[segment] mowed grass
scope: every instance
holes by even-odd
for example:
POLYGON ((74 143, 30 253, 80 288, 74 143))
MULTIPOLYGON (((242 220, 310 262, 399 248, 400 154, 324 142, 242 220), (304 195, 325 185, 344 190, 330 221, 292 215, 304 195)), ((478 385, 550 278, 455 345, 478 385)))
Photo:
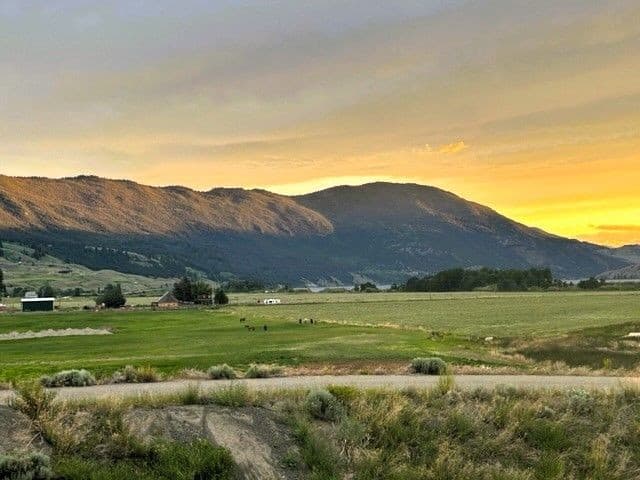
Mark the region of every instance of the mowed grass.
POLYGON ((300 325, 294 321, 266 320, 255 323, 250 316, 246 322, 256 327, 255 331, 246 330, 232 310, 185 310, 168 312, 139 311, 107 312, 58 312, 38 314, 17 314, 0 316, 0 332, 91 327, 96 328, 105 327, 114 330, 113 335, 61 337, 0 341, 0 379, 9 380, 31 377, 71 368, 86 368, 98 375, 106 375, 126 365, 153 366, 167 373, 173 373, 185 368, 205 369, 211 365, 226 363, 242 368, 252 363, 275 363, 283 365, 326 364, 377 360, 382 361, 407 360, 415 356, 451 352, 464 347, 466 340, 454 338, 431 339, 427 334, 407 330, 335 325, 330 324, 300 325), (261 328, 267 324, 267 332, 261 328))
MULTIPOLYGON (((495 354, 495 349, 521 340, 518 350, 537 360, 567 360, 574 356, 575 346, 589 328, 616 328, 616 338, 624 336, 627 328, 635 328, 640 318, 640 295, 634 292, 608 293, 553 292, 522 294, 294 294, 282 297, 283 305, 265 306, 241 304, 242 297, 233 299, 238 303, 216 310, 201 309, 158 312, 147 310, 89 312, 85 311, 0 315, 0 332, 91 327, 113 329, 114 335, 61 337, 0 341, 0 380, 29 378, 69 368, 88 368, 98 375, 108 375, 126 365, 151 366, 170 374, 185 368, 207 369, 211 365, 226 363, 241 369, 252 363, 275 363, 287 366, 347 365, 357 372, 358 365, 378 363, 402 364, 418 356, 438 356, 458 364, 475 364, 523 366, 519 361, 495 354), (568 335, 577 337, 568 347, 545 344, 527 350, 526 345, 540 339, 552 340, 568 335), (256 327, 255 332, 245 329, 239 318, 246 318, 246 324, 256 327), (300 318, 313 318, 317 323, 297 323, 300 318), (484 342, 484 336, 494 336, 497 343, 484 342)), ((581 349, 580 365, 602 365, 600 356, 589 362, 589 351, 599 351, 616 339, 599 338, 581 349)), ((614 364, 634 367, 640 354, 626 352, 625 361, 614 364)))
POLYGON ((551 336, 585 328, 628 323, 640 320, 640 294, 636 292, 542 292, 538 293, 467 293, 441 294, 433 293, 319 294, 316 302, 305 303, 299 300, 311 300, 313 294, 292 295, 282 298, 284 304, 268 306, 240 305, 233 309, 240 315, 269 320, 295 320, 302 317, 343 324, 368 325, 387 325, 410 328, 419 327, 425 329, 459 335, 504 337, 537 335, 551 336))

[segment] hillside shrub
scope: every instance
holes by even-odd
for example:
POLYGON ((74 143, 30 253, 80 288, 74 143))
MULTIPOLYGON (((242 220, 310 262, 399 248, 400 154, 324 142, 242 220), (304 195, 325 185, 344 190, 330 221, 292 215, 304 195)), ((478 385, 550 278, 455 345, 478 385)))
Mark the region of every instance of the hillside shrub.
POLYGON ((304 407, 308 414, 315 419, 332 422, 338 420, 343 415, 343 406, 331 393, 325 390, 314 390, 309 393, 304 403, 304 407))
POLYGON ((207 372, 209 378, 214 379, 233 379, 237 378, 237 374, 233 368, 226 364, 221 364, 223 365, 218 365, 210 367, 207 372))
POLYGON ((115 372, 112 376, 111 383, 154 383, 161 380, 161 376, 155 368, 151 367, 136 367, 129 365, 123 369, 115 372))
POLYGON ((53 473, 51 469, 49 457, 40 453, 32 453, 18 456, 12 456, 0 455, 0 479, 15 480, 47 480, 53 478, 53 473))
POLYGON ((413 373, 429 375, 441 375, 446 373, 447 369, 447 364, 442 359, 435 357, 431 358, 414 358, 411 363, 410 368, 413 373))
POLYGON ((82 387, 96 385, 96 378, 88 371, 83 369, 81 370, 72 370, 62 371, 49 376, 45 376, 41 377, 41 384, 47 388, 64 387, 82 387))
POLYGON ((245 378, 267 378, 276 376, 280 376, 282 373, 282 368, 278 366, 274 365, 255 364, 251 364, 245 373, 245 378))

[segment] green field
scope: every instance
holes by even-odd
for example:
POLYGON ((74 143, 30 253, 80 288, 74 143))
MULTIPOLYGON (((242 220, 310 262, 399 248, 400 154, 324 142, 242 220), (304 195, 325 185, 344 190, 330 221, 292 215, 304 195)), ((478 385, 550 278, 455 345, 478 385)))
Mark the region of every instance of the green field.
POLYGON ((301 317, 308 317, 323 321, 347 324, 376 325, 413 328, 418 327, 430 330, 464 335, 485 336, 554 335, 577 329, 640 321, 640 292, 552 292, 530 293, 475 293, 384 293, 362 294, 349 293, 341 294, 291 294, 281 297, 283 304, 271 306, 250 305, 255 295, 239 295, 232 299, 242 305, 234 309, 242 316, 248 316, 266 320, 295 320, 301 317))
MULTIPOLYGON (((534 360, 525 361, 513 354, 523 352, 536 361, 559 360, 574 366, 600 367, 605 358, 613 360, 613 367, 634 368, 640 359, 638 344, 623 339, 628 332, 640 330, 640 296, 636 293, 564 293, 496 294, 298 294, 278 295, 283 305, 260 306, 255 303, 266 295, 235 295, 228 307, 215 310, 200 309, 159 312, 147 310, 88 312, 84 311, 54 312, 46 314, 0 314, 0 332, 93 327, 109 327, 114 335, 46 338, 0 341, 0 380, 30 377, 67 368, 86 368, 105 375, 128 364, 152 366, 172 374, 184 368, 205 369, 211 365, 224 362, 242 368, 253 362, 298 366, 347 365, 356 370, 370 364, 401 364, 417 356, 438 355, 457 364, 482 364, 530 369, 534 360), (243 317, 257 329, 249 332, 239 320, 243 317), (317 324, 298 324, 299 318, 313 318, 317 324), (494 342, 485 342, 485 336, 495 336, 494 342)), ((135 299, 141 304, 150 299, 135 299)))

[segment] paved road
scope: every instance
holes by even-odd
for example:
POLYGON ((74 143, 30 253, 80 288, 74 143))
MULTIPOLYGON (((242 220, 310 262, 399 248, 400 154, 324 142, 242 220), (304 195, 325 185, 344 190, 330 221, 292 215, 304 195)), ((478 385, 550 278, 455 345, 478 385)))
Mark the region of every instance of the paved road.
MULTIPOLYGON (((133 397, 141 395, 159 395, 177 393, 192 385, 197 385, 204 391, 223 388, 232 385, 243 384, 253 389, 260 390, 311 388, 332 385, 348 385, 361 388, 405 388, 409 387, 422 388, 434 387, 438 382, 438 377, 430 376, 396 375, 365 376, 361 375, 348 375, 346 376, 309 376, 260 379, 224 380, 182 380, 157 383, 102 385, 92 387, 55 389, 59 399, 96 399, 112 397, 133 397)), ((501 385, 523 388, 568 390, 580 388, 585 389, 613 389, 631 384, 640 385, 640 378, 620 377, 501 375, 461 375, 454 378, 456 386, 463 389, 492 388, 501 385)), ((6 404, 12 395, 11 391, 0 391, 0 404, 6 404)))

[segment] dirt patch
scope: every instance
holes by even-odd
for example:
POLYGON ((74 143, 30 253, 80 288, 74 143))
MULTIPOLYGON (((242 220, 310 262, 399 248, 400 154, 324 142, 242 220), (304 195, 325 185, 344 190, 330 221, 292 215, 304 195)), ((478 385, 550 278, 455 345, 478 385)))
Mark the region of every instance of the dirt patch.
POLYGON ((5 340, 17 340, 24 339, 43 338, 54 337, 77 336, 102 335, 112 335, 111 331, 107 329, 98 329, 86 328, 80 329, 69 328, 60 330, 49 329, 40 331, 12 332, 4 334, 0 334, 0 341, 5 340))
POLYGON ((28 417, 9 407, 4 406, 0 406, 0 454, 18 453, 38 451, 46 453, 50 453, 50 447, 42 440, 40 436, 34 433, 31 427, 31 422, 28 417))
POLYGON ((254 480, 295 480, 303 478, 304 473, 290 460, 300 456, 290 431, 281 421, 276 413, 263 408, 250 407, 234 409, 216 406, 184 406, 159 409, 134 409, 126 415, 125 420, 133 434, 146 441, 158 438, 184 442, 188 442, 200 439, 207 439, 215 444, 229 449, 241 472, 240 478, 254 480))

